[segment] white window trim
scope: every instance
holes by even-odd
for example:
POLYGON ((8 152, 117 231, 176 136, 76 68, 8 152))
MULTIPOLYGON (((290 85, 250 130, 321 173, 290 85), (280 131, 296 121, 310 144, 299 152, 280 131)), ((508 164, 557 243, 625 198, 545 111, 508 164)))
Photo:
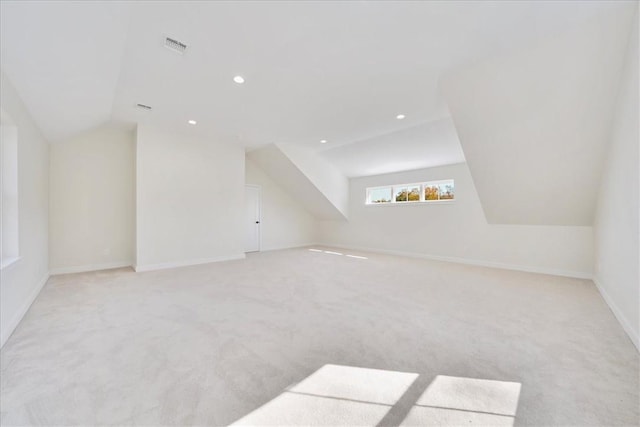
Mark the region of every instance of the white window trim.
POLYGON ((404 184, 394 184, 372 187, 367 187, 365 193, 365 206, 402 206, 413 205, 436 204, 443 204, 454 203, 457 199, 454 192, 454 199, 424 200, 425 187, 453 183, 455 188, 455 179, 444 179, 446 180, 427 181, 427 182, 404 184), (420 200, 416 201, 396 201, 395 199, 396 189, 410 188, 413 187, 420 187, 420 200), (370 200, 371 192, 380 189, 391 189, 391 201, 382 203, 372 203, 370 200))
POLYGON ((408 204, 425 201, 424 198, 424 187, 422 183, 415 183, 411 184, 391 185, 392 191, 392 198, 391 203, 408 204), (419 187, 419 201, 396 201, 395 198, 396 190, 399 189, 405 188, 408 190, 414 187, 419 187))
POLYGON ((365 195, 365 204, 368 205, 387 205, 392 203, 393 201, 393 187, 392 185, 388 185, 386 186, 370 187, 366 188, 365 195), (379 189, 391 189, 391 202, 381 203, 371 203, 370 200, 371 192, 379 189))
POLYGON ((14 264, 20 259, 19 242, 19 189, 18 182, 19 178, 18 169, 18 130, 14 123, 4 110, 0 109, 0 160, 2 164, 0 168, 1 175, 0 180, 2 186, 0 193, 0 271, 14 264))
POLYGON ((19 256, 15 257, 11 257, 3 259, 2 260, 0 264, 0 270, 4 270, 9 268, 12 265, 18 262, 21 258, 22 257, 19 256))

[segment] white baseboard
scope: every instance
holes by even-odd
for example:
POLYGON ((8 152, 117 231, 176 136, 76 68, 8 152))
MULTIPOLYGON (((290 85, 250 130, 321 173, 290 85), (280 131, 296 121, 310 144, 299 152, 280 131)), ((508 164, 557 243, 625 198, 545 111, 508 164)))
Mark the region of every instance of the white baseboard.
POLYGON ((302 248, 317 245, 317 243, 304 243, 300 244, 290 245, 281 246, 277 246, 262 248, 260 252, 265 252, 282 250, 291 249, 302 248))
POLYGON ((621 325, 624 331, 626 332, 630 339, 640 353, 640 337, 639 333, 632 328, 630 322, 626 318, 622 312, 607 292, 601 282, 594 276, 592 279, 597 288, 605 301, 621 325))
POLYGON ((525 266, 481 260, 425 254, 420 253, 408 252, 353 246, 347 246, 332 244, 322 244, 325 246, 338 248, 391 255, 425 259, 439 261, 451 262, 463 264, 503 269, 544 274, 574 278, 585 279, 592 279, 592 273, 588 272, 582 272, 540 267, 525 266))
POLYGON ((50 269, 50 275, 68 274, 75 273, 94 271, 111 269, 127 267, 131 267, 132 263, 129 261, 121 261, 117 262, 113 262, 100 264, 95 264, 79 266, 66 267, 62 267, 54 268, 50 269))
POLYGON ((196 265, 225 261, 244 259, 246 255, 243 253, 234 255, 210 258, 202 259, 187 260, 167 263, 152 264, 142 265, 135 265, 134 268, 136 272, 141 272, 173 268, 196 265))
POLYGON ((37 284, 18 311, 6 325, 2 325, 0 340, 0 348, 3 347, 6 342, 15 330, 31 306, 50 277, 48 272, 37 284))

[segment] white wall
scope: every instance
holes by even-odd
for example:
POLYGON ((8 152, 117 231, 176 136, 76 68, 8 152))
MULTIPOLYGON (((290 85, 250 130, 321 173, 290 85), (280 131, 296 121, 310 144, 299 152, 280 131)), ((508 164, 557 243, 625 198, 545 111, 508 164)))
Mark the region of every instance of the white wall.
POLYGON ((19 255, 19 239, 18 226, 19 222, 18 175, 18 159, 17 128, 11 118, 5 112, 0 112, 0 181, 2 189, 2 196, 0 199, 0 214, 1 218, 0 237, 1 241, 0 254, 0 268, 10 262, 16 259, 19 255))
POLYGON ((636 14, 634 30, 631 35, 624 72, 619 90, 607 160, 602 179, 594 228, 595 240, 595 270, 594 279, 604 297, 638 349, 640 349, 640 259, 639 242, 640 238, 639 215, 639 147, 639 87, 638 76, 640 71, 638 65, 638 15, 636 14))
POLYGON ((322 244, 390 252, 541 272, 578 277, 592 277, 593 239, 591 227, 496 225, 489 225, 486 220, 467 165, 462 164, 384 175, 351 179, 350 212, 349 221, 322 221, 322 244), (431 203, 411 205, 365 205, 365 188, 369 187, 445 179, 455 178, 456 201, 451 203, 431 203))
POLYGON ((50 148, 49 249, 50 256, 49 265, 51 274, 94 270, 132 265, 134 256, 135 217, 134 212, 135 193, 134 154, 134 131, 104 126, 85 133, 66 142, 53 144, 50 148))
POLYGON ((349 213, 349 186, 348 179, 331 163, 316 153, 308 149, 288 144, 275 144, 337 209, 345 219, 349 213))
POLYGON ((18 140, 18 187, 19 209, 19 261, 0 271, 0 321, 1 329, 0 344, 3 345, 20 321, 48 278, 48 144, 39 131, 12 85, 2 72, 0 75, 0 107, 11 117, 17 128, 18 140))
POLYGON ((596 209, 597 195, 608 139, 617 86, 623 69, 627 41, 635 5, 631 2, 609 2, 615 5, 579 25, 557 33, 543 31, 532 42, 508 53, 488 57, 472 64, 466 64, 442 76, 442 91, 452 116, 488 222, 494 224, 584 226, 592 226, 596 209))
POLYGON ((245 174, 247 184, 259 185, 261 189, 261 250, 270 250, 309 245, 317 242, 317 230, 318 224, 314 216, 302 207, 300 203, 293 198, 277 184, 260 168, 251 160, 247 158, 245 174))
MULTIPOLYGON (((345 219, 344 213, 326 195, 316 184, 320 181, 309 177, 308 171, 303 170, 306 166, 294 162, 281 148, 279 144, 271 144, 248 152, 246 156, 265 172, 269 177, 316 218, 327 219, 345 219)), ((315 174, 322 176, 321 170, 325 170, 328 176, 335 176, 335 168, 315 167, 315 174)), ((348 196, 348 181, 343 177, 343 190, 348 196)), ((307 153, 309 157, 314 156, 319 162, 327 163, 317 155, 312 153, 307 153)), ((304 156, 308 162, 308 157, 304 156)), ((287 151, 295 151, 290 149, 287 151)))
POLYGON ((155 128, 139 125, 137 129, 136 150, 136 270, 145 270, 209 262, 243 257, 244 231, 243 227, 244 209, 244 166, 245 154, 242 148, 234 145, 180 134, 165 132, 155 128))

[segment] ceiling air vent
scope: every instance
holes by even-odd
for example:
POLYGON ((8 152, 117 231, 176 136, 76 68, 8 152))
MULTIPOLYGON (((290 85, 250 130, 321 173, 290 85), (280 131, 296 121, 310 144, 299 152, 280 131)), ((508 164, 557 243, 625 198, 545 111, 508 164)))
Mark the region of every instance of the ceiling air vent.
POLYGON ((147 111, 152 110, 152 108, 151 106, 139 103, 135 105, 137 106, 136 107, 147 111))
POLYGON ((187 48, 187 45, 177 40, 167 37, 166 36, 165 43, 165 47, 173 51, 177 52, 181 54, 184 54, 187 48))

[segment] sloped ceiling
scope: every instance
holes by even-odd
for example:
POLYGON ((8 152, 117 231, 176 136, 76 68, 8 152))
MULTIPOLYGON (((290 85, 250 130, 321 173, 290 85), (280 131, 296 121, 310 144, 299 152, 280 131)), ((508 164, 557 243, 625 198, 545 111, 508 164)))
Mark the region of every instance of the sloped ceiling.
POLYGON ((213 1, 0 1, 0 67, 15 87, 46 138, 55 143, 109 121, 133 127, 137 122, 172 131, 235 143, 250 150, 275 143, 300 146, 319 152, 350 177, 454 163, 467 158, 489 221, 499 223, 555 224, 591 224, 595 194, 587 194, 599 176, 606 132, 628 25, 638 1, 427 1, 419 2, 363 1, 338 2, 254 1, 217 2, 213 1), (162 46, 167 35, 190 45, 183 56, 162 46), (134 108, 137 102, 155 107, 149 112, 134 108), (233 84, 234 75, 244 75, 245 85, 233 84))
POLYGON ((497 224, 592 225, 598 186, 607 149, 611 120, 635 6, 627 4, 599 15, 580 27, 527 46, 511 54, 498 56, 453 71, 443 78, 442 85, 462 146, 488 221, 497 224))
POLYGON ((452 120, 447 118, 411 127, 398 131, 365 140, 328 149, 320 152, 320 155, 335 165, 348 177, 358 177, 439 166, 464 162, 465 158, 452 120))
POLYGON ((46 138, 52 141, 60 141, 97 126, 110 120, 118 82, 129 24, 130 7, 126 2, 2 1, 0 5, 0 67, 15 87, 46 138))
MULTIPOLYGON (((300 163, 298 153, 291 153, 284 147, 275 144, 271 144, 247 153, 247 156, 259 166, 277 183, 312 214, 319 219, 347 219, 348 198, 344 201, 334 198, 335 190, 339 193, 344 192, 348 195, 348 183, 346 179, 342 182, 319 182, 319 178, 323 181, 322 173, 318 174, 318 168, 323 165, 310 165, 307 157, 300 163), (327 186, 332 187, 337 186, 337 189, 329 188, 327 192, 327 186)), ((310 152, 311 157, 316 155, 310 152)), ((329 175, 333 174, 328 170, 329 175)))
POLYGON ((447 104, 438 89, 438 79, 446 70, 497 54, 515 51, 532 40, 577 26, 591 17, 616 7, 617 2, 604 1, 432 2, 352 1, 348 2, 244 1, 227 2, 205 1, 4 1, 0 2, 0 64, 48 139, 55 142, 109 120, 138 123, 230 141, 252 148, 273 143, 299 144, 320 150, 319 140, 326 139, 332 145, 362 141, 448 117, 447 104), (179 55, 163 47, 164 36, 174 37, 190 45, 185 55, 179 55), (138 101, 155 107, 151 113, 135 109, 138 101), (247 82, 239 87, 231 79, 241 73, 247 82), (197 126, 188 126, 189 118, 199 121, 197 126), (400 113, 407 115, 401 122, 394 118, 400 113))

